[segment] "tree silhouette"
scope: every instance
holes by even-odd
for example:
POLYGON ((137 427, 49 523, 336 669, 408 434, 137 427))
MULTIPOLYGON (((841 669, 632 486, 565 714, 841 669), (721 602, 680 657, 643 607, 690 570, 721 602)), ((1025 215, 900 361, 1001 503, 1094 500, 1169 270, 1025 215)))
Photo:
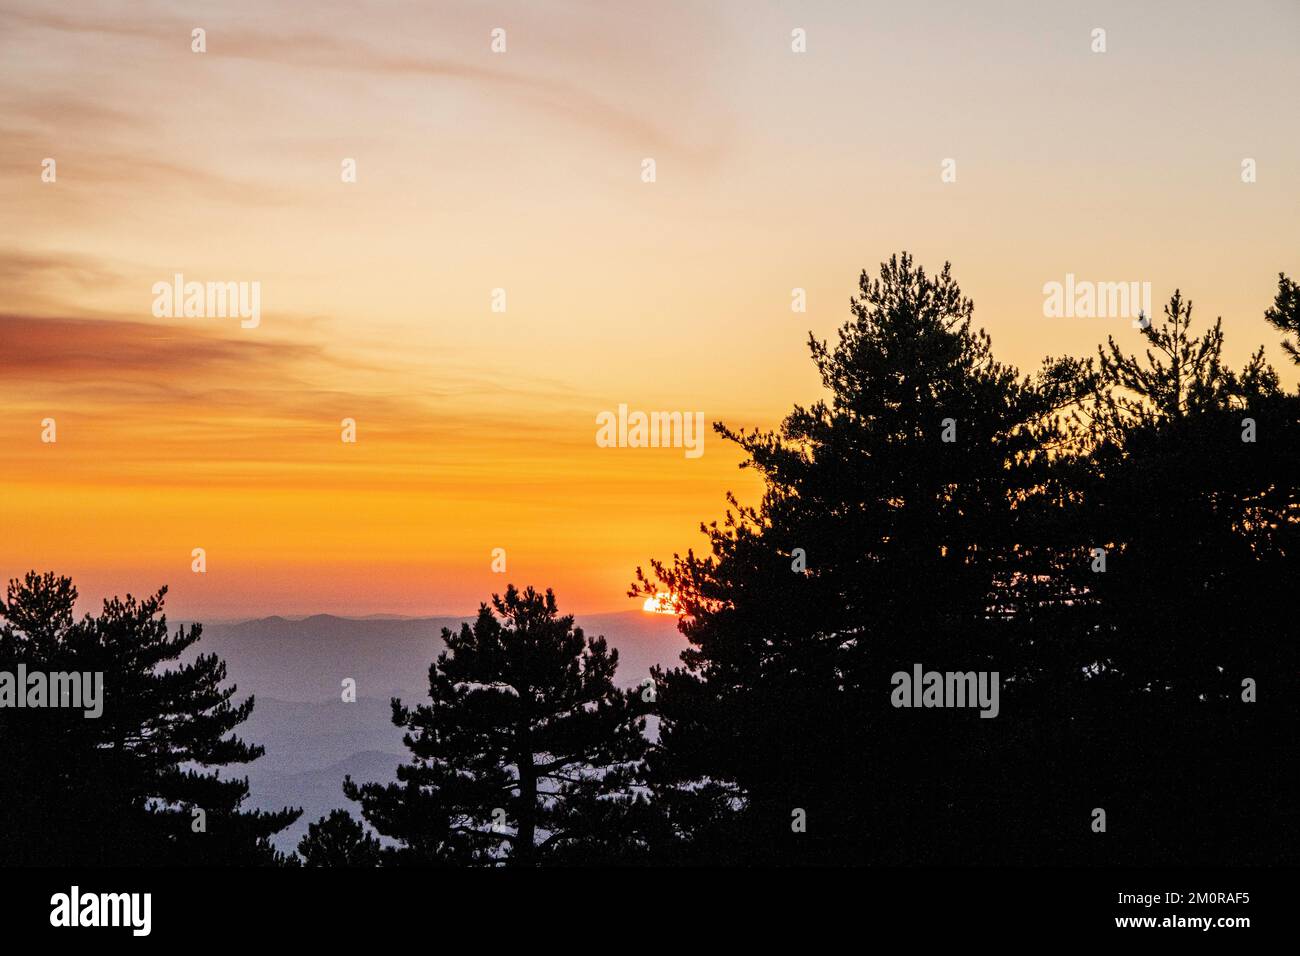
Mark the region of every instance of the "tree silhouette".
POLYGON ((169 637, 162 610, 166 588, 149 598, 107 599, 99 616, 73 619, 77 592, 69 578, 33 572, 9 583, 0 618, 0 671, 103 673, 103 712, 98 718, 86 718, 82 709, 0 707, 0 759, 7 771, 0 779, 0 858, 5 864, 44 865, 250 864, 279 861, 268 837, 291 824, 302 811, 260 812, 239 809, 248 795, 247 779, 222 777, 219 768, 255 760, 264 750, 241 741, 232 731, 252 713, 253 699, 232 705, 235 686, 225 686, 226 666, 217 656, 200 654, 184 664, 181 657, 201 639, 199 624, 169 637))
MULTIPOLYGON (((1279 273, 1278 290, 1273 304, 1265 313, 1266 320, 1280 331, 1300 335, 1300 287, 1283 273, 1279 273)), ((1296 364, 1300 364, 1300 345, 1286 338, 1281 345, 1296 364)))
POLYGON ((307 833, 298 844, 298 852, 307 867, 338 867, 357 868, 378 866, 381 861, 381 846, 379 841, 365 831, 364 827, 345 810, 336 808, 328 815, 309 825, 307 833))
POLYGON ((684 614, 684 667, 657 673, 662 733, 647 762, 656 797, 679 824, 669 855, 719 862, 1174 862, 1195 859, 1278 859, 1278 832, 1295 833, 1278 784, 1263 780, 1242 799, 1240 780, 1286 766, 1281 736, 1295 705, 1253 706, 1243 700, 1243 680, 1261 674, 1278 701, 1294 701, 1295 643, 1279 639, 1297 529, 1296 397, 1284 395, 1260 351, 1235 373, 1224 365, 1220 323, 1198 338, 1190 333, 1190 308, 1175 294, 1162 322, 1145 329, 1146 355, 1130 356, 1112 340, 1095 360, 1051 359, 1032 381, 997 363, 949 271, 928 277, 905 253, 882 265, 878 281, 864 275, 836 347, 810 342, 828 399, 793 410, 776 433, 745 433, 717 426, 764 476, 765 493, 755 508, 731 501, 724 522, 703 526, 710 549, 638 569, 633 594, 672 591, 684 614), (993 721, 950 710, 897 709, 890 702, 890 674, 918 663, 940 670, 999 672, 1002 713, 993 721), (1098 806, 1110 812, 1115 834, 1106 839, 1088 825, 1098 806))
POLYGON ((1300 398, 1280 392, 1276 375, 1258 350, 1239 372, 1225 367, 1220 320, 1199 336, 1192 334, 1192 306, 1175 291, 1161 321, 1143 330, 1144 355, 1128 355, 1111 339, 1094 362, 1070 363, 1089 439, 1068 464, 1073 470, 1069 523, 1107 552, 1105 574, 1077 565, 1072 572, 1086 597, 1077 602, 1060 635, 1085 649, 1086 695, 1061 695, 1062 687, 1043 688, 1040 705, 1075 719, 1067 747, 1072 764, 1056 777, 1059 785, 1125 808, 1131 826, 1118 857, 1126 862, 1268 861, 1284 851, 1285 799, 1267 770, 1290 763, 1282 729, 1295 724, 1297 654, 1294 642, 1279 639, 1289 626, 1287 611, 1300 532, 1300 398), (1245 701, 1247 681, 1268 699, 1245 701))
MULTIPOLYGON (((947 265, 932 276, 904 253, 863 274, 835 342, 808 340, 826 397, 792 412, 771 432, 714 426, 763 477, 763 497, 752 507, 729 495, 724 519, 702 526, 709 548, 637 569, 633 595, 672 594, 689 645, 678 668, 655 670, 653 688, 622 690, 614 682, 619 655, 560 615, 554 593, 508 587, 457 630, 443 629, 445 648, 428 669, 429 701, 391 707, 411 756, 392 782, 342 783, 370 829, 341 809, 313 823, 297 848, 306 867, 655 863, 1297 863, 1299 822, 1293 808, 1294 728, 1300 724, 1300 648, 1292 634, 1300 524, 1300 395, 1283 390, 1261 347, 1238 369, 1226 364, 1221 319, 1199 331, 1180 291, 1141 332, 1138 351, 1111 335, 1092 358, 1048 358, 1032 378, 1000 363, 947 265), (892 676, 923 669, 999 674, 1000 710, 991 720, 970 709, 898 707, 892 676), (644 735, 649 713, 659 717, 655 742, 644 735)), ((0 707, 0 864, 293 864, 268 843, 301 812, 245 812, 248 782, 222 773, 263 753, 233 733, 249 715, 216 655, 196 654, 200 626, 168 636, 163 596, 106 600, 100 615, 74 619, 75 589, 69 579, 34 572, 10 583, 0 614, 0 672, 103 674, 103 716, 68 707, 0 707)), ((1267 320, 1284 333, 1300 334, 1298 287, 1283 274, 1267 320)), ((1300 344, 1282 346, 1300 364, 1300 344)))
POLYGON ((972 327, 972 304, 962 296, 948 266, 932 277, 904 254, 882 264, 879 280, 864 274, 835 348, 812 338, 810 349, 830 397, 807 408, 796 406, 776 433, 719 432, 742 447, 767 486, 757 508, 741 507, 733 497, 724 523, 706 527, 712 554, 653 563, 653 575, 639 573, 634 592, 673 591, 687 615, 682 628, 692 645, 683 655, 684 668, 658 675, 663 729, 652 762, 660 788, 732 783, 752 840, 720 839, 733 855, 770 852, 775 860, 917 859, 939 838, 907 821, 944 819, 953 828, 952 789, 936 790, 924 765, 966 761, 996 733, 985 720, 945 728, 926 713, 900 713, 889 705, 890 674, 920 664, 1007 671, 1016 630, 1025 626, 1004 603, 1036 600, 1035 552, 1019 547, 1021 504, 1043 480, 1044 446, 1057 438, 1050 404, 1034 385, 993 359, 988 335, 972 327), (803 834, 791 826, 797 810, 813 822, 803 834))
POLYGON ((482 608, 474 625, 441 632, 446 646, 429 671, 430 702, 409 708, 393 700, 393 723, 407 729, 404 739, 415 760, 398 768, 397 783, 343 784, 347 797, 359 801, 364 818, 379 832, 400 843, 389 855, 394 863, 470 862, 527 865, 558 858, 593 836, 596 821, 637 805, 629 788, 644 747, 644 708, 638 695, 620 690, 612 683, 618 659, 603 638, 587 639, 569 616, 560 616, 553 592, 518 591, 513 585, 482 608))

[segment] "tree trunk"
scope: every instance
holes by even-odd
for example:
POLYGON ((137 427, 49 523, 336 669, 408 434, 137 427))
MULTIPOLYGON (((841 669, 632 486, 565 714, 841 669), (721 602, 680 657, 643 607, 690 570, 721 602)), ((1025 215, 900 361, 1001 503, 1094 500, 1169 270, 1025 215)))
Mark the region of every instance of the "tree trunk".
POLYGON ((514 861, 517 865, 530 866, 534 864, 537 799, 537 779, 531 751, 523 751, 518 757, 520 804, 518 814, 518 831, 513 850, 514 861))

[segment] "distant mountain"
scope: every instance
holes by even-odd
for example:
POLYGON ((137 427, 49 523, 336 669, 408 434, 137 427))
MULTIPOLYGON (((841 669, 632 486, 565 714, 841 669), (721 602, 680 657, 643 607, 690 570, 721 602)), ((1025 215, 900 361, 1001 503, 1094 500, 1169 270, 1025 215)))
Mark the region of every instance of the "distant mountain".
MULTIPOLYGON (((197 652, 219 654, 227 664, 229 679, 238 686, 237 698, 256 695, 254 712, 239 733, 246 741, 266 746, 266 756, 237 771, 249 777, 253 807, 303 806, 303 818, 274 842, 284 851, 293 850, 309 824, 338 806, 356 811, 342 795, 340 782, 348 772, 358 780, 389 780, 406 754, 399 729, 391 724, 391 696, 413 704, 427 697, 427 670, 442 648, 441 629, 460 627, 461 617, 403 618, 377 615, 359 619, 317 615, 298 619, 271 617, 235 623, 205 624, 197 652), (356 703, 342 701, 342 680, 356 680, 356 703)), ((675 666, 686 643, 673 617, 634 611, 586 616, 577 621, 589 638, 602 634, 619 654, 618 682, 627 687, 639 686, 654 665, 675 666)))
POLYGON ((361 751, 319 768, 291 773, 265 773, 255 777, 250 774, 250 809, 277 810, 285 806, 301 807, 304 812, 297 822, 276 836, 273 843, 284 852, 294 851, 310 825, 336 808, 344 808, 360 819, 358 809, 343 796, 341 784, 345 776, 350 775, 359 782, 375 780, 386 781, 393 779, 398 765, 405 760, 405 756, 379 751, 361 751))
POLYGON ((288 702, 258 695, 253 713, 239 731, 241 736, 266 748, 266 756, 241 769, 255 783, 265 777, 315 770, 346 759, 361 750, 403 754, 402 731, 391 723, 391 707, 388 699, 360 698, 353 704, 340 701, 310 703, 288 702))
MULTIPOLYGON (((356 680, 358 696, 381 698, 423 696, 427 689, 427 670, 442 648, 441 628, 460 628, 461 617, 352 619, 327 614, 298 619, 271 617, 237 623, 205 624, 199 651, 218 654, 226 660, 230 678, 239 685, 240 694, 252 693, 291 702, 339 700, 344 678, 356 680)), ((628 687, 642 683, 655 663, 673 667, 686 643, 673 617, 633 611, 585 616, 577 621, 588 636, 604 635, 620 655, 618 681, 628 687)))
POLYGON ((656 665, 671 668, 680 665, 680 653, 688 647, 686 639, 677 629, 677 618, 670 615, 650 614, 640 611, 630 611, 577 617, 576 622, 588 637, 604 635, 610 646, 619 652, 618 682, 625 687, 636 686, 649 677, 651 668, 656 665))
POLYGON ((217 653, 227 662, 229 675, 241 692, 293 702, 340 700, 343 679, 355 679, 358 696, 386 699, 394 695, 409 697, 422 694, 427 684, 427 669, 443 646, 439 636, 442 627, 459 627, 459 618, 437 618, 398 620, 357 620, 318 614, 301 620, 273 617, 232 624, 204 625, 200 651, 217 653))

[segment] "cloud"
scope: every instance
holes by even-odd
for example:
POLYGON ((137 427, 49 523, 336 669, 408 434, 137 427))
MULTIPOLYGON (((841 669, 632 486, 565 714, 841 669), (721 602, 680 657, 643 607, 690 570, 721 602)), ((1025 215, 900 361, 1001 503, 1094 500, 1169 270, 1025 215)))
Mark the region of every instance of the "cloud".
POLYGON ((39 381, 60 380, 71 384, 74 377, 85 382, 135 382, 141 377, 159 381, 196 379, 197 386, 205 376, 246 377, 267 369, 320 358, 320 349, 307 344, 227 337, 190 326, 172 326, 133 321, 72 318, 41 318, 0 313, 0 373, 9 384, 31 378, 39 381))
POLYGON ((583 423, 578 432, 556 431, 548 418, 522 417, 494 401, 508 394, 517 403, 522 396, 534 407, 581 407, 580 401, 553 383, 500 382, 484 372, 439 371, 434 384, 412 385, 393 368, 378 369, 310 343, 282 341, 245 333, 223 334, 194 324, 0 314, 0 394, 9 406, 57 406, 119 421, 119 428, 141 428, 204 446, 225 436, 229 440, 286 443, 338 426, 341 416, 357 417, 369 435, 387 435, 420 461, 429 461, 448 448, 547 447, 587 438, 586 417, 567 416, 583 423))
POLYGON ((0 17, 29 27, 62 32, 101 34, 138 38, 162 39, 175 35, 174 27, 155 16, 130 22, 121 18, 111 18, 95 20, 87 17, 68 17, 44 10, 22 11, 0 11, 0 17))
MULTIPOLYGON (((589 82, 579 82, 535 70, 523 72, 432 54, 427 56, 379 48, 358 40, 354 34, 342 36, 300 31, 257 30, 214 23, 209 29, 209 56, 224 59, 240 59, 273 66, 332 71, 353 71, 377 76, 445 79, 475 88, 487 96, 500 95, 548 117, 642 149, 651 149, 707 162, 717 158, 716 144, 702 142, 698 136, 680 138, 645 116, 645 111, 621 107, 591 90, 595 82, 608 90, 629 79, 627 62, 601 65, 589 82)), ((32 29, 74 34, 122 38, 158 52, 173 49, 177 55, 189 56, 188 45, 192 23, 156 14, 130 20, 64 16, 42 10, 0 13, 3 18, 32 29)), ((104 122, 120 117, 117 111, 71 102, 61 93, 51 112, 65 122, 81 113, 104 122)), ((582 46, 566 49, 547 48, 544 62, 564 70, 581 67, 582 46)), ((681 109, 682 103, 667 90, 675 84, 688 85, 678 70, 657 79, 681 109)), ((416 32, 416 24, 405 25, 402 39, 416 32)), ((714 137, 721 135, 716 117, 709 125, 714 137)), ((586 24, 574 23, 575 31, 586 24)))
POLYGON ((72 132, 100 136, 110 133, 137 135, 148 125, 145 119, 136 112, 107 105, 98 100, 87 99, 64 91, 41 88, 19 94, 12 90, 0 90, 1 101, 6 119, 8 145, 13 145, 11 138, 16 130, 24 128, 38 130, 47 136, 52 134, 65 135, 72 132))
POLYGON ((46 281, 53 279, 73 282, 80 285, 101 284, 119 279, 119 274, 98 258, 71 253, 57 253, 0 251, 0 280, 11 290, 16 284, 24 282, 46 281))
MULTIPOLYGON (((271 349, 270 343, 252 342, 242 343, 205 333, 142 322, 97 320, 78 318, 41 318, 0 313, 0 336, 7 346, 0 353, 0 369, 12 376, 27 371, 36 374, 120 370, 130 373, 183 359, 196 360, 207 366, 249 361, 271 349)), ((304 347, 294 345, 287 348, 300 350, 304 347)))

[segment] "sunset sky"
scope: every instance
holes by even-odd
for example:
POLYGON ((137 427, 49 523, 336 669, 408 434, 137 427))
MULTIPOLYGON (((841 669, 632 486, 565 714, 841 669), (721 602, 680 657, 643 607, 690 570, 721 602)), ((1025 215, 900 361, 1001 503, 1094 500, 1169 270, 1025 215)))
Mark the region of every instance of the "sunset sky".
POLYGON ((0 570, 6 579, 33 567, 72 575, 87 600, 170 585, 173 616, 225 619, 274 614, 462 613, 509 581, 555 587, 564 610, 590 612, 639 607, 624 595, 636 565, 701 544, 698 522, 721 517, 726 489, 752 501, 759 486, 712 431, 698 460, 677 449, 597 448, 595 415, 618 407, 695 412, 738 426, 769 426, 820 390, 805 344, 808 331, 827 338, 846 319, 859 272, 906 248, 930 269, 948 260, 1001 358, 1031 373, 1046 354, 1091 354, 1107 334, 1137 345, 1127 320, 1044 318, 1043 285, 1071 274, 1096 281, 1150 281, 1157 304, 1180 285, 1204 323, 1221 314, 1234 365, 1261 344, 1289 387, 1296 379, 1263 316, 1281 271, 1300 273, 1299 5, 1292 0, 1248 0, 1217 11, 1198 3, 710 1, 706 2, 124 3, 53 5, 0 0, 0 570), (261 325, 245 330, 237 318, 154 318, 152 286, 178 273, 188 280, 261 283, 261 325), (808 313, 790 311, 792 287, 807 289, 808 313), (491 550, 507 549, 508 574, 491 573, 491 550), (340 420, 357 420, 358 442, 340 442, 340 420), (190 572, 193 548, 207 549, 207 574, 190 572), (807 53, 791 52, 792 29, 807 30, 807 53), (41 442, 42 419, 56 419, 57 443, 41 442), (341 182, 343 159, 356 158, 357 183, 341 182), (1242 159, 1256 160, 1258 182, 1242 183, 1242 159), (206 30, 206 53, 190 52, 193 28, 206 30), (940 181, 943 159, 956 159, 957 182, 940 181), (57 160, 57 182, 41 181, 44 158, 57 160), (490 310, 494 288, 507 290, 507 311, 490 310), (506 29, 506 53, 489 48, 496 27, 506 29), (1091 52, 1096 27, 1106 29, 1107 52, 1091 52), (656 160, 656 182, 641 181, 644 158, 656 160))

